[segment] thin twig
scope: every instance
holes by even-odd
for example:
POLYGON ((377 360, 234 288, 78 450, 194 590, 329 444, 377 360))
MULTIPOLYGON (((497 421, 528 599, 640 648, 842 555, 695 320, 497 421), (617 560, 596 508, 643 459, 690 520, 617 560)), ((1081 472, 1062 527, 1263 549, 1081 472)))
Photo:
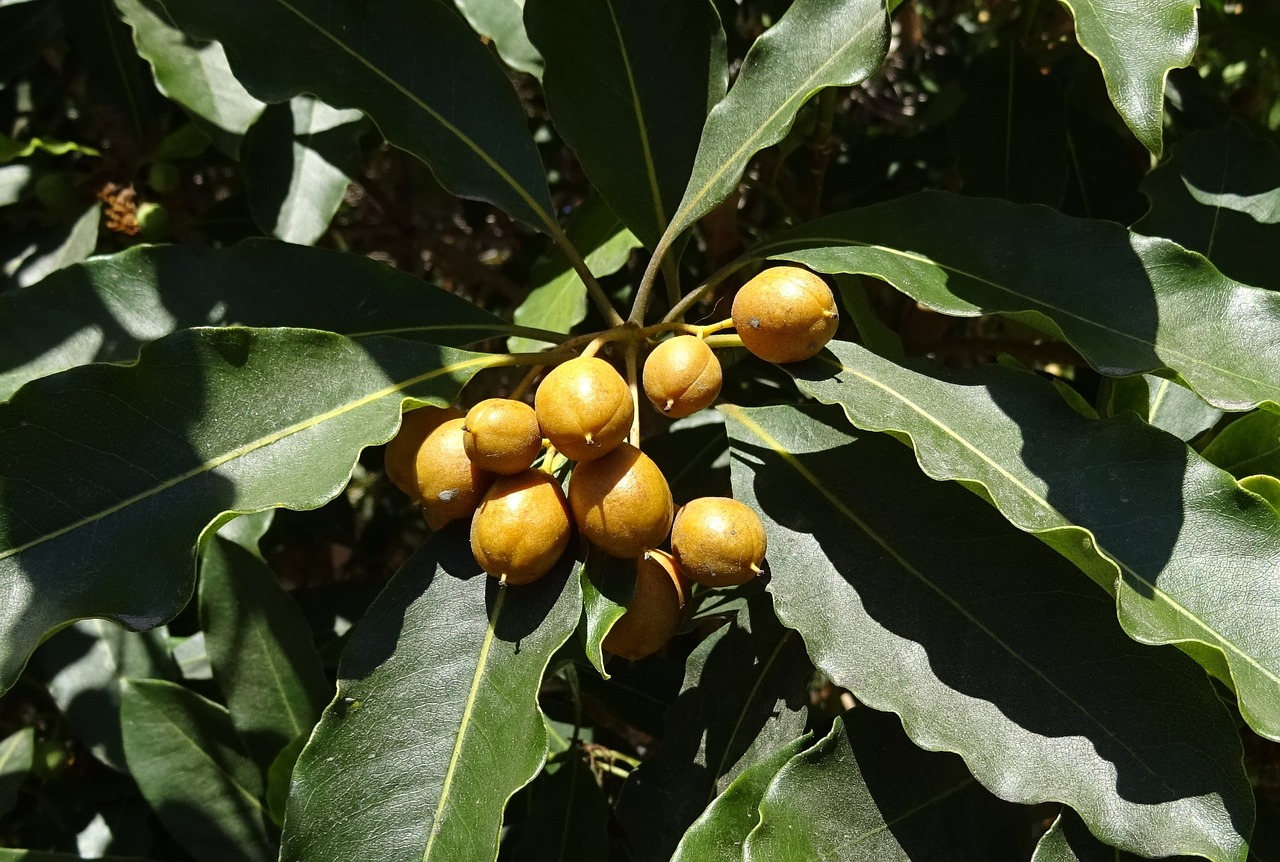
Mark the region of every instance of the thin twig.
POLYGON ((584 283, 591 298, 605 318, 615 327, 624 323, 623 319, 610 302, 607 295, 587 266, 584 260, 562 229, 557 225, 547 225, 549 235, 584 283))

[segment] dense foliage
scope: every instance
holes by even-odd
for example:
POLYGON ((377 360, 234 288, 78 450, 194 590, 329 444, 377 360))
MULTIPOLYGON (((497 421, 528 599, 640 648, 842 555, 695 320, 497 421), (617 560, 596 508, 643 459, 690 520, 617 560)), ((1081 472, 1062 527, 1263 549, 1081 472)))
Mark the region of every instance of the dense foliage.
MULTIPOLYGON (((221 0, 0 0, 0 847, 0 860, 638 860, 995 860, 1061 862, 1144 857, 1280 860, 1280 272, 1280 10, 1269 0, 994 0, 221 0), (534 395, 544 370, 585 350, 613 364, 629 383, 639 425, 619 424, 662 471, 675 502, 731 496, 760 516, 768 544, 762 574, 736 586, 683 585, 675 636, 646 658, 608 635, 641 597, 635 566, 576 535, 551 571, 524 585, 484 576, 464 516, 444 525, 394 486, 382 457, 409 410, 534 395), (727 319, 741 285, 776 265, 805 266, 836 291, 840 323, 824 350, 800 362, 767 363, 727 319), (702 339, 724 367, 716 405, 672 421, 645 399, 636 366, 668 332, 702 339)), ((576 467, 547 451, 540 467, 571 487, 576 467)))

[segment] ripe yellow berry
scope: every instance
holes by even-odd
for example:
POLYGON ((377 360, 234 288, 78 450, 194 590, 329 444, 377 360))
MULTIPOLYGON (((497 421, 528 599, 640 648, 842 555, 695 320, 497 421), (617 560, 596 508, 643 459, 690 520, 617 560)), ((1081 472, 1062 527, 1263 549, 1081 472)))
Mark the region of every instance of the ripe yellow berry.
POLYGON ((672 550, 685 576, 701 584, 714 587, 746 583, 760 573, 767 547, 765 530, 757 514, 747 506, 730 498, 704 497, 690 501, 677 513, 672 530, 672 550))
POLYGON ((584 462, 602 457, 623 441, 629 432, 634 414, 629 387, 618 372, 606 362, 595 357, 579 357, 564 363, 552 370, 540 384, 535 397, 536 415, 543 433, 558 450, 572 460, 584 462))
POLYGON ((470 537, 472 550, 476 560, 487 573, 516 585, 532 582, 547 573, 555 564, 567 547, 572 530, 565 499, 558 482, 552 476, 537 470, 527 469, 519 474, 498 477, 483 499, 472 521, 470 537))
POLYGON ((687 588, 676 562, 669 554, 659 550, 653 550, 637 560, 635 591, 624 615, 618 619, 603 641, 602 646, 606 651, 630 660, 637 660, 657 652, 676 633, 687 596, 687 588))
POLYGON ((646 395, 658 409, 671 418, 682 418, 700 410, 711 404, 719 394, 723 379, 720 363, 710 348, 700 339, 691 335, 682 335, 670 339, 657 346, 646 359, 643 370, 643 384, 646 395))
POLYGON ((530 467, 541 449, 542 435, 535 411, 527 404, 511 399, 491 398, 478 403, 466 414, 464 428, 464 445, 467 455, 478 466, 495 474, 514 475, 530 467))
POLYGON ((735 328, 745 347, 756 356, 774 363, 796 362, 815 356, 835 334, 839 319, 832 291, 822 279, 808 270, 789 266, 776 266, 763 271, 740 288, 734 299, 731 312, 735 328))
POLYGON ((418 480, 416 471, 418 450, 429 434, 443 422, 464 416, 458 408, 426 406, 403 414, 401 426, 395 437, 387 444, 384 455, 384 465, 387 476, 394 485, 410 497, 419 498, 418 480))
POLYGON ((587 539, 610 555, 623 558, 636 557, 660 544, 672 526, 673 500, 667 481, 653 460, 630 444, 623 443, 602 458, 576 465, 570 481, 569 501, 575 522, 587 539))
POLYGON ((424 508, 434 520, 468 517, 475 510, 494 477, 471 462, 465 451, 462 430, 465 418, 455 418, 444 422, 429 434, 417 451, 416 472, 418 483, 418 494, 424 508))

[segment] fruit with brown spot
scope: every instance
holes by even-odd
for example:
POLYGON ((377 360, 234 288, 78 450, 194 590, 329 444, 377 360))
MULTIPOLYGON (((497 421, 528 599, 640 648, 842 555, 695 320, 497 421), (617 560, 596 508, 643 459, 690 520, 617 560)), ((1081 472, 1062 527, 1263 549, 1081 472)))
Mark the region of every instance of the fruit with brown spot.
POLYGON ((528 469, 520 473, 496 478, 472 519, 470 538, 474 558, 489 575, 504 579, 507 584, 517 585, 529 583, 543 576, 554 566, 567 547, 572 531, 565 498, 558 482, 551 476, 538 470, 528 469))
POLYGON ((731 314, 738 335, 751 353, 770 362, 785 363, 801 361, 817 354, 834 335, 840 322, 832 291, 822 279, 808 270, 789 266, 776 266, 763 271, 742 286, 734 297, 731 314))
POLYGON ((543 433, 557 450, 572 460, 586 462, 602 457, 623 441, 629 433, 634 413, 630 390, 626 382, 610 364, 596 357, 578 357, 559 365, 546 376, 539 386, 535 398, 536 415, 543 433))
POLYGON ((418 449, 415 468, 418 484, 418 496, 424 508, 434 520, 468 517, 475 510, 494 478, 493 474, 479 468, 467 457, 463 440, 464 418, 455 418, 445 422, 432 431, 418 449))
POLYGON ((630 660, 639 660, 656 652, 664 646, 676 632, 688 594, 687 585, 675 560, 668 554, 659 550, 652 550, 637 560, 635 590, 625 614, 617 620, 602 642, 602 647, 608 652, 630 660))
POLYGON ((643 385, 647 397, 658 409, 671 418, 682 418, 709 406, 719 394, 723 380, 720 362, 704 341, 694 335, 681 335, 662 342, 648 355, 643 368, 643 385))
POLYGON ((469 458, 481 468, 500 475, 514 475, 530 467, 542 448, 542 434, 534 409, 523 402, 511 399, 491 398, 478 403, 466 413, 464 428, 464 447, 469 458))
POLYGON ((733 499, 718 497, 703 497, 690 501, 677 513, 672 530, 672 550, 686 577, 703 585, 715 587, 743 584, 758 575, 767 550, 767 541, 764 527, 758 515, 749 507, 733 499))
POLYGON ((384 467, 389 480, 404 493, 414 498, 419 499, 417 471, 417 452, 429 434, 444 422, 464 416, 462 411, 454 407, 443 407, 427 406, 404 413, 400 428, 394 438, 387 444, 384 455, 384 467))
POLYGON ((587 539, 610 555, 624 558, 635 557, 659 545, 665 538, 672 525, 673 501, 669 485, 658 467, 648 456, 629 444, 623 443, 602 458, 576 465, 569 484, 569 503, 575 522, 587 539))

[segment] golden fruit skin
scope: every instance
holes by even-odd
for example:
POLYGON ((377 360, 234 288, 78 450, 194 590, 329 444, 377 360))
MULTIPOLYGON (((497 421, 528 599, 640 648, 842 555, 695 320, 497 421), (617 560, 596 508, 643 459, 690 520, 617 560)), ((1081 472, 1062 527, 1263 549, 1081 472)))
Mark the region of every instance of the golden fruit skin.
POLYGON ((685 576, 701 584, 714 587, 743 584, 754 578, 759 572, 767 550, 766 534, 760 518, 750 507, 730 498, 702 497, 691 501, 681 508, 674 521, 672 532, 672 550, 685 576))
POLYGON ((595 357, 578 357, 556 367, 542 380, 535 397, 536 414, 543 433, 556 449, 572 460, 586 462, 602 457, 624 440, 629 432, 634 414, 629 386, 609 363, 595 357))
POLYGON ((417 451, 416 469, 419 497, 425 510, 436 520, 468 517, 475 510, 494 477, 473 464, 466 454, 463 442, 463 430, 464 418, 455 418, 445 422, 430 433, 417 451))
POLYGON ((686 585, 675 560, 668 554, 659 550, 653 550, 638 559, 634 596, 624 615, 617 620, 602 642, 602 646, 606 651, 630 660, 638 660, 657 652, 677 631, 687 594, 686 585))
POLYGON ((643 385, 647 397, 661 412, 672 418, 683 418, 709 406, 719 394, 723 380, 721 365, 711 349, 701 339, 691 335, 681 335, 662 342, 647 357, 643 370, 643 385))
POLYGON ((532 582, 547 573, 556 563, 567 547, 572 531, 565 498, 558 482, 551 476, 538 470, 527 469, 519 474, 497 477, 476 512, 471 524, 470 540, 474 557, 487 573, 495 577, 505 577, 506 583, 516 585, 532 582))
POLYGON ((778 266, 764 270, 740 288, 734 299, 731 314, 736 330, 744 345, 751 353, 770 362, 783 363, 802 361, 816 355, 834 335, 838 327, 839 318, 832 291, 822 279, 808 270, 787 266, 778 266))
POLYGON ((606 553, 621 558, 636 557, 660 544, 671 529, 674 505, 669 485, 658 467, 648 456, 629 444, 622 443, 605 457, 576 465, 569 484, 569 503, 574 519, 584 536, 606 553))
POLYGON ((534 409, 525 403, 511 399, 491 398, 478 403, 466 414, 464 428, 464 448, 469 458, 480 468, 500 475, 514 475, 530 467, 542 448, 542 434, 534 409))
POLYGON ((404 493, 415 499, 419 498, 418 482, 416 472, 417 453, 427 436, 443 422, 464 416, 462 411, 454 407, 443 408, 429 406, 406 412, 403 416, 401 426, 395 437, 387 444, 384 455, 384 469, 390 481, 404 493))

